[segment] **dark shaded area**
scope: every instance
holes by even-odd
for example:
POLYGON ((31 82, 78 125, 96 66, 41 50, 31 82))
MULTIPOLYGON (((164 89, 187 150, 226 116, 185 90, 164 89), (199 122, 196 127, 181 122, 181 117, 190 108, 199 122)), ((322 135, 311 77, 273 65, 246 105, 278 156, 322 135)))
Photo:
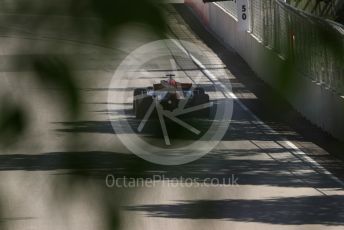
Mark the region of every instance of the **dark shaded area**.
POLYGON ((62 122, 57 124, 61 124, 65 127, 64 128, 60 128, 55 131, 63 132, 67 132, 84 133, 102 133, 115 134, 110 121, 77 121, 75 122, 62 122))
MULTIPOLYGON (((219 184, 229 184, 228 178, 235 174, 238 178, 238 185, 263 185, 289 187, 296 187, 337 188, 339 185, 327 176, 321 173, 317 173, 311 166, 297 160, 292 156, 284 161, 272 160, 247 160, 247 158, 252 157, 263 152, 260 150, 237 150, 220 150, 214 151, 201 159, 187 165, 173 166, 168 167, 149 163, 131 154, 125 154, 113 152, 90 151, 88 152, 63 152, 47 153, 35 155, 0 155, 0 171, 24 170, 25 171, 51 171, 57 174, 78 175, 88 178, 98 178, 104 181, 107 174, 112 174, 116 177, 152 178, 156 175, 164 175, 166 179, 171 178, 190 178, 197 179, 201 181, 207 178, 214 178, 219 180, 219 184), (55 170, 67 170, 67 172, 59 172, 55 170), (240 157, 247 157, 241 160, 240 157)), ((270 148, 270 155, 277 154, 282 150, 270 148)))
MULTIPOLYGON (((292 142, 296 141, 307 142, 304 138, 297 134, 278 122, 269 122, 269 124, 278 134, 269 132, 271 130, 266 130, 257 123, 247 112, 243 110, 234 102, 234 111, 231 123, 229 128, 225 135, 221 140, 224 141, 247 141, 247 145, 253 145, 256 150, 227 150, 228 157, 226 159, 226 151, 221 149, 220 153, 224 156, 222 158, 229 160, 222 162, 228 164, 228 169, 237 169, 238 166, 233 167, 232 157, 241 156, 253 156, 258 153, 270 155, 272 157, 281 153, 290 153, 290 159, 285 159, 281 166, 276 161, 276 166, 268 173, 272 173, 268 177, 274 181, 275 172, 281 170, 277 167, 283 167, 290 161, 292 162, 300 159, 293 154, 295 150, 282 146, 277 142, 283 138, 286 138, 292 142), (255 142, 260 141, 273 142, 275 147, 267 147, 261 148, 255 142)), ((113 120, 111 125, 111 121, 91 121, 65 122, 55 123, 62 128, 57 128, 58 132, 79 133, 88 133, 111 134, 115 134, 114 128, 121 125, 122 120, 113 120)), ((328 155, 319 154, 315 153, 308 153, 309 156, 322 166, 340 178, 343 178, 344 172, 344 166, 342 162, 328 155)), ((156 129, 145 129, 141 136, 142 138, 151 137, 160 138, 163 143, 161 132, 161 126, 157 124, 156 129)), ((132 126, 134 131, 141 121, 134 118, 130 111, 126 111, 128 112, 126 119, 132 126)), ((244 167, 239 172, 244 174, 245 168, 249 170, 256 167, 256 165, 252 166, 249 160, 247 164, 243 161, 239 164, 244 167)), ((182 140, 193 140, 198 137, 192 135, 184 136, 182 140)), ((209 162, 206 164, 199 167, 205 167, 209 164, 214 164, 214 170, 217 171, 218 162, 209 162)), ((122 132, 117 134, 121 134, 125 133, 129 134, 133 132, 132 130, 126 131, 122 129, 122 132)), ((202 121, 194 124, 196 128, 202 126, 202 121)), ((309 152, 306 146, 305 149, 300 148, 301 151, 309 152)), ((180 133, 176 133, 176 138, 180 139, 180 133)), ((109 112, 105 110, 97 112, 105 113, 109 112)), ((301 168, 291 167, 296 171, 301 168)), ((219 153, 215 149, 212 153, 219 153)), ((119 109, 118 113, 124 112, 119 109)), ((204 162, 210 159, 205 158, 204 162)), ((116 113, 116 111, 111 111, 111 113, 116 113)), ((276 179, 280 181, 285 179, 276 179)), ((300 160, 299 164, 303 164, 300 160)), ((285 183, 281 181, 277 183, 285 183)), ((258 169, 260 167, 258 163, 258 169)), ((187 173, 182 170, 183 173, 187 173)))
MULTIPOLYGON (((260 129, 254 121, 240 117, 242 118, 236 117, 242 114, 237 110, 235 110, 233 119, 231 121, 229 129, 221 140, 225 141, 244 140, 276 141, 284 137, 291 141, 301 141, 304 139, 293 132, 289 132, 283 129, 284 127, 279 125, 278 123, 270 123, 274 130, 278 130, 281 134, 276 134, 269 131, 260 129)), ((125 130, 121 129, 121 132, 115 132, 116 127, 120 127, 123 121, 122 120, 104 121, 86 121, 64 122, 55 123, 62 126, 61 128, 57 128, 56 131, 60 132, 75 133, 88 133, 111 134, 122 134, 124 133, 129 134, 136 131, 140 123, 140 120, 136 119, 132 116, 126 118, 126 120, 131 126, 133 130, 125 130)), ((224 126, 220 122, 208 120, 193 120, 191 119, 187 120, 183 119, 183 121, 204 132, 205 132, 211 123, 215 123, 218 127, 224 126)), ((161 136, 161 128, 158 120, 149 121, 141 134, 147 134, 159 137, 161 136)), ((177 126, 173 127, 174 122, 167 120, 168 130, 169 132, 173 133, 173 130, 178 131, 182 131, 182 126, 177 126)), ((182 133, 176 133, 176 137, 183 137, 184 140, 196 139, 194 135, 182 135, 182 133)))
POLYGON ((2 222, 17 221, 21 221, 30 220, 37 219, 33 217, 14 217, 12 218, 0 218, 0 223, 2 222))
POLYGON ((1 110, 0 118, 0 146, 8 146, 14 144, 20 137, 26 128, 26 123, 25 121, 26 117, 24 109, 17 105, 12 104, 12 103, 7 101, 4 99, 2 99, 0 105, 0 112, 1 110))
POLYGON ((80 97, 79 92, 77 89, 77 83, 73 76, 67 63, 57 57, 44 57, 46 58, 36 59, 33 64, 35 71, 37 74, 37 76, 42 83, 49 86, 57 87, 62 88, 67 99, 68 106, 68 110, 74 118, 79 113, 80 109, 80 104, 79 99, 80 97))
MULTIPOLYGON (((225 141, 244 140, 276 141, 286 138, 291 141, 306 141, 305 139, 294 131, 289 129, 287 126, 276 121, 270 121, 268 125, 278 133, 271 133, 271 131, 266 129, 259 124, 257 122, 250 114, 245 111, 234 100, 233 113, 229 128, 221 140, 225 141)), ((58 126, 55 131, 73 133, 90 133, 115 134, 116 128, 121 126, 121 123, 125 120, 120 119, 113 119, 110 123, 110 120, 96 121, 86 121, 64 122, 54 122, 58 126)), ((116 133, 116 134, 131 133, 136 130, 142 120, 135 118, 130 104, 128 104, 130 108, 108 110, 106 109, 94 111, 92 112, 115 115, 126 115, 125 121, 129 123, 133 130, 122 130, 122 133, 116 133)), ((180 118, 186 122, 191 124, 196 128, 202 131, 206 131, 209 126, 213 123, 220 127, 224 125, 219 121, 210 119, 184 118, 180 118)), ((152 126, 144 130, 143 134, 149 134, 151 135, 159 133, 161 129, 160 124, 156 119, 151 119, 152 126)), ((255 104, 257 99, 241 99, 242 102, 255 104)), ((187 135, 182 137, 186 140, 194 139, 194 135, 187 135)), ((213 103, 221 103, 222 99, 213 103)), ((100 102, 99 105, 104 105, 108 104, 100 102)), ((174 124, 176 123, 172 122, 170 123, 174 124)))
POLYGON ((256 222, 273 224, 288 225, 321 224, 331 226, 344 225, 344 196, 318 196, 296 197, 280 198, 261 200, 208 200, 182 201, 169 205, 150 205, 132 206, 126 207, 126 210, 133 211, 143 212, 150 217, 178 218, 191 219, 219 219, 231 221, 252 222, 256 222))
POLYGON ((342 4, 342 5, 337 11, 335 20, 340 23, 344 25, 344 4, 342 4))

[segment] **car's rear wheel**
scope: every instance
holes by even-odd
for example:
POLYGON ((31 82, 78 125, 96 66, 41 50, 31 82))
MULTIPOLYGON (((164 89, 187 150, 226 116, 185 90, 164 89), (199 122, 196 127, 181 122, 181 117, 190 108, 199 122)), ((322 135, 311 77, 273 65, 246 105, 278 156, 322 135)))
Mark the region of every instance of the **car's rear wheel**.
MULTIPOLYGON (((205 105, 209 103, 210 102, 209 95, 207 94, 203 94, 199 95, 196 95, 194 96, 192 106, 196 106, 205 105)), ((199 117, 205 118, 209 118, 210 114, 210 107, 205 107, 204 109, 198 110, 194 112, 193 113, 194 116, 199 117)))
POLYGON ((205 93, 205 89, 201 87, 196 87, 195 89, 194 87, 193 94, 196 95, 204 95, 205 93))
POLYGON ((153 98, 150 96, 146 96, 136 101, 136 104, 135 109, 136 107, 135 115, 137 119, 143 119, 146 114, 148 110, 152 104, 153 102, 153 98))
POLYGON ((138 89, 134 89, 134 93, 133 97, 134 95, 133 102, 133 110, 136 115, 136 105, 139 98, 137 96, 146 94, 147 92, 148 91, 144 88, 136 88, 138 89))

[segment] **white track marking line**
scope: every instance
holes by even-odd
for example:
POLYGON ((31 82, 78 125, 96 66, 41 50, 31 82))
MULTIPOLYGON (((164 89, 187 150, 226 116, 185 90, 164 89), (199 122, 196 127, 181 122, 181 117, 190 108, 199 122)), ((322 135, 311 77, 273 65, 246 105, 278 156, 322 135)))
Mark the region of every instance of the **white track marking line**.
MULTIPOLYGON (((190 53, 175 39, 171 38, 171 39, 183 52, 189 56, 192 60, 209 79, 215 84, 219 84, 221 88, 226 92, 222 92, 237 102, 242 109, 250 114, 256 121, 258 125, 262 127, 266 130, 274 134, 281 135, 257 117, 251 110, 242 103, 242 101, 221 82, 217 78, 217 77, 210 72, 201 62, 190 53)), ((344 187, 344 182, 342 181, 314 160, 301 150, 294 144, 286 138, 280 137, 281 141, 283 142, 293 150, 292 153, 295 156, 299 158, 304 162, 309 164, 313 166, 312 168, 319 173, 322 173, 328 176, 343 187, 344 187)))

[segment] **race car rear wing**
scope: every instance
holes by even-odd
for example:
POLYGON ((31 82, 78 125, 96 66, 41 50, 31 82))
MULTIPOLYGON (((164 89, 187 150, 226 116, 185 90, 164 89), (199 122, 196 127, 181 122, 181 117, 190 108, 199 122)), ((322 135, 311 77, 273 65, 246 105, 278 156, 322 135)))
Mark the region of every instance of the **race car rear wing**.
POLYGON ((184 91, 187 91, 191 89, 192 87, 192 83, 181 83, 177 82, 176 86, 174 86, 166 84, 161 83, 157 84, 154 84, 153 87, 155 91, 160 90, 166 90, 171 89, 171 88, 176 90, 180 89, 184 91))

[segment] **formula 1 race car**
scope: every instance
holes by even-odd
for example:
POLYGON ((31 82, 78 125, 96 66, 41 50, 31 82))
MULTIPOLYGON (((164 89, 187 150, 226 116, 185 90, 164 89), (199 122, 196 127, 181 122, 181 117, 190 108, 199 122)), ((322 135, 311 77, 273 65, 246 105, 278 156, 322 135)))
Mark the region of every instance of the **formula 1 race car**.
MULTIPOLYGON (((134 91, 133 110, 136 118, 140 119, 144 118, 146 114, 149 110, 153 103, 159 103, 163 109, 172 112, 177 109, 184 110, 187 116, 199 117, 203 117, 208 118, 210 113, 209 99, 209 95, 205 93, 204 87, 197 87, 193 88, 191 83, 181 83, 176 81, 172 78, 174 75, 170 74, 165 76, 169 77, 169 80, 163 80, 158 84, 154 84, 153 87, 140 88, 136 88, 134 91)), ((152 115, 156 114, 155 110, 152 115)), ((182 111, 181 114, 184 114, 182 111)))

